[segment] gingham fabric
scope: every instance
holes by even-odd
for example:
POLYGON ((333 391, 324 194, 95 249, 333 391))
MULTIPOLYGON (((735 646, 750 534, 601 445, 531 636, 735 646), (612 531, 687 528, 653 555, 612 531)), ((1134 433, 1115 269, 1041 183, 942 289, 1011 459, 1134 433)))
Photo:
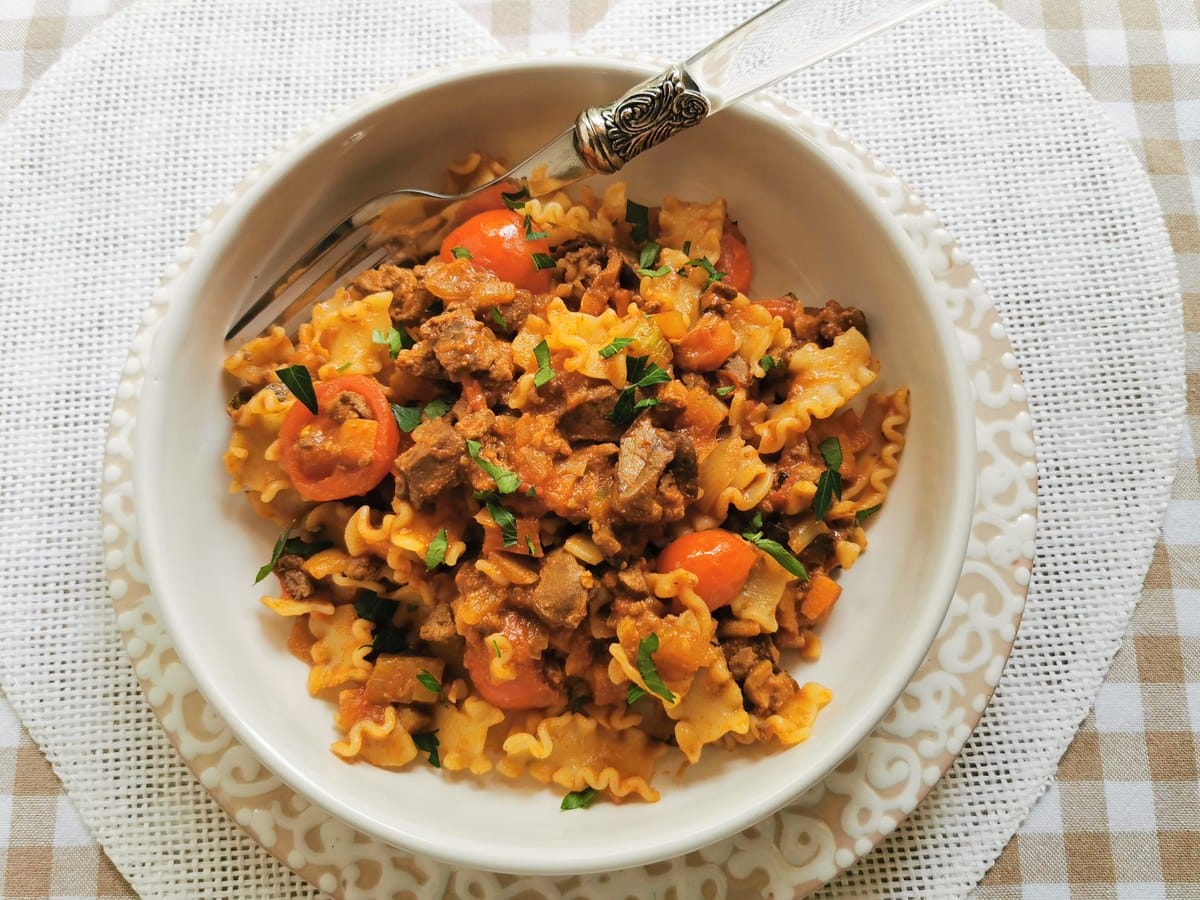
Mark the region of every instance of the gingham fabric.
MULTIPOLYGON (((1200 475, 1194 450, 1200 417, 1200 219, 1200 8, 1185 0, 1002 0, 998 5, 1035 34, 1070 67, 1114 119, 1150 172, 1173 240, 1183 290, 1188 341, 1188 424, 1181 443, 1179 471, 1163 532, 1129 636, 1075 742, 1062 761, 1056 781, 975 893, 978 898, 1143 897, 1200 897, 1200 522, 1200 475)), ((5 704, 0 704, 0 892, 7 897, 125 897, 134 895, 89 836, 51 770, 5 704)), ((0 118, 65 48, 130 0, 0 0, 0 118)), ((457 0, 511 50, 558 45, 564 36, 580 37, 608 12, 608 0, 457 0)))

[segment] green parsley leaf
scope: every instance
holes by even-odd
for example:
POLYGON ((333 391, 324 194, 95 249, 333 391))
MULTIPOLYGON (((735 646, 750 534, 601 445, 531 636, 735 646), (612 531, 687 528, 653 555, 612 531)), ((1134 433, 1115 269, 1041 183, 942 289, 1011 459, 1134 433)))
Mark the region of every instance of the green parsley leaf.
POLYGON ((382 598, 370 591, 364 591, 355 602, 354 607, 358 617, 370 621, 378 626, 389 626, 398 608, 398 602, 388 599, 382 598))
POLYGON ((735 389, 733 385, 728 385, 716 388, 714 393, 719 397, 726 397, 732 394, 735 389))
POLYGON ((780 365, 780 362, 774 358, 768 355, 763 357, 760 361, 760 364, 765 374, 769 373, 774 369, 780 365))
POLYGON ((502 657, 501 649, 500 646, 494 637, 491 642, 493 648, 498 659, 502 657))
POLYGON ((530 556, 537 556, 537 548, 531 537, 527 536, 526 539, 526 545, 530 556))
POLYGON ((534 349, 534 354, 539 367, 534 379, 535 386, 539 388, 554 378, 556 374, 551 363, 551 355, 546 341, 542 340, 534 349))
POLYGON ((389 356, 395 360, 401 350, 411 348, 415 343, 411 337, 405 329, 392 327, 385 332, 378 329, 372 330, 372 339, 374 344, 386 344, 389 349, 389 356))
POLYGON ((438 397, 428 403, 424 409, 424 415, 431 420, 442 417, 450 411, 451 405, 447 399, 438 397))
POLYGON ((402 629, 391 627, 390 626, 381 628, 377 631, 373 640, 371 653, 367 657, 373 661, 380 653, 395 654, 407 652, 409 648, 405 633, 402 629))
POLYGON ((507 547, 515 545, 517 541, 517 529, 516 520, 511 512, 494 500, 489 499, 484 502, 487 509, 496 525, 500 527, 503 540, 503 546, 507 547))
POLYGON ((675 695, 670 691, 662 680, 652 657, 659 647, 659 639, 657 633, 652 633, 639 642, 637 654, 637 667, 649 691, 664 699, 668 703, 674 703, 675 695))
POLYGON ((283 533, 279 536, 274 546, 270 561, 259 569, 254 583, 257 584, 266 578, 274 569, 279 560, 283 554, 295 522, 293 521, 283 533))
POLYGON ((820 443, 819 450, 824 460, 827 467, 834 470, 840 469, 843 461, 843 457, 839 439, 835 436, 831 436, 820 443))
POLYGON ((446 529, 442 528, 436 534, 428 546, 425 559, 427 571, 431 571, 444 562, 446 553, 448 548, 448 537, 446 529))
POLYGON ((689 260, 686 266, 702 268, 708 275, 708 279, 701 290, 705 290, 715 282, 725 277, 727 273, 717 270, 709 260, 704 257, 689 260))
POLYGON ((332 542, 320 539, 313 541, 308 541, 298 538, 288 538, 283 549, 283 555, 297 555, 306 559, 321 551, 333 546, 332 542))
POLYGON ((521 211, 524 207, 524 201, 529 199, 529 190, 525 187, 521 187, 517 191, 501 194, 501 199, 508 208, 515 211, 521 211))
POLYGON ((276 375, 295 397, 315 415, 319 413, 317 400, 310 373, 306 367, 294 365, 276 371, 276 375))
POLYGON ((420 750, 429 754, 428 759, 429 764, 436 768, 440 768, 441 764, 438 752, 439 742, 435 731, 429 732, 421 732, 412 734, 411 737, 415 746, 420 750))
POLYGON ((579 712, 587 701, 591 698, 586 692, 580 692, 578 693, 573 693, 569 701, 569 710, 574 713, 579 712))
POLYGON ((823 518, 832 504, 835 495, 840 499, 842 490, 840 475, 832 469, 828 469, 819 476, 813 501, 813 513, 818 520, 823 518))
POLYGON ((683 254, 690 256, 690 254, 692 243, 690 240, 684 242, 682 246, 682 250, 683 254))
POLYGON ((857 510, 855 513, 855 524, 860 525, 878 512, 881 508, 881 504, 877 504, 867 508, 857 510))
POLYGON ((554 259, 547 254, 538 252, 531 255, 532 260, 536 269, 541 270, 550 268, 554 268, 556 264, 554 259))
POLYGON ((808 574, 804 566, 788 549, 776 541, 762 537, 749 541, 770 556, 792 575, 807 581, 808 574))
POLYGON ((560 806, 560 810, 586 809, 591 805, 598 793, 598 791, 594 788, 589 787, 579 791, 573 791, 565 795, 560 806))
POLYGON ((633 410, 638 411, 659 405, 659 400, 655 398, 643 398, 643 399, 634 404, 633 410))
POLYGON ((641 268, 637 269, 637 274, 643 277, 648 277, 655 278, 664 276, 671 271, 671 267, 665 264, 655 269, 641 268))
POLYGON ((421 669, 416 676, 419 683, 433 694, 441 694, 442 686, 435 676, 427 670, 421 669))
POLYGON ((626 701, 627 705, 631 705, 644 696, 646 696, 646 691, 634 684, 631 684, 628 689, 626 701))
POLYGON ((527 493, 527 496, 533 497, 537 495, 536 486, 531 485, 526 493, 527 493))
POLYGON ((601 358, 607 359, 612 357, 632 343, 632 338, 628 337, 617 337, 598 351, 601 358))
POLYGON ((352 361, 348 361, 341 364, 336 367, 336 371, 339 375, 343 373, 352 365, 352 361))
POLYGON ((655 363, 648 362, 648 357, 640 357, 626 356, 626 365, 627 385, 619 395, 612 411, 606 417, 619 426, 627 426, 635 419, 637 411, 657 405, 659 401, 653 398, 645 398, 635 403, 636 390, 671 381, 671 375, 655 363))
POLYGON ((625 215, 625 221, 631 225, 631 239, 636 243, 641 243, 650 239, 649 218, 649 211, 647 207, 627 199, 625 215))
POLYGON ((531 217, 527 212, 524 219, 525 239, 529 241, 545 239, 549 237, 549 233, 544 231, 534 231, 531 217))
POLYGON ((464 246, 458 246, 451 249, 452 255, 457 258, 473 259, 472 255, 468 248, 464 246))
POLYGON ((396 404, 390 404, 391 409, 400 429, 406 433, 411 433, 417 426, 421 424, 422 412, 420 408, 416 407, 407 407, 396 404))
POLYGON ((510 494, 516 491, 520 483, 520 477, 514 472, 491 462, 481 456, 481 443, 469 439, 466 443, 470 455, 480 468, 495 480, 499 494, 510 494))
POLYGON ((490 311, 490 316, 502 331, 508 332, 510 328, 500 313, 497 307, 492 307, 490 311))
POLYGON ((641 269, 648 269, 655 263, 661 250, 661 245, 653 241, 647 241, 640 252, 639 265, 641 269))

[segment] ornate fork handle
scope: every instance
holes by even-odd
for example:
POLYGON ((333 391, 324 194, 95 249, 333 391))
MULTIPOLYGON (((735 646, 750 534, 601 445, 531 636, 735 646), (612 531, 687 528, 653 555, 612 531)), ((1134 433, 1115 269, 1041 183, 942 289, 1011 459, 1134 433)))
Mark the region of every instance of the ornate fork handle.
POLYGON ((698 124, 709 115, 711 104, 680 65, 673 65, 658 76, 637 86, 609 106, 588 108, 579 115, 575 128, 576 149, 587 164, 597 172, 605 174, 615 172, 640 153, 668 139, 680 131, 698 124))

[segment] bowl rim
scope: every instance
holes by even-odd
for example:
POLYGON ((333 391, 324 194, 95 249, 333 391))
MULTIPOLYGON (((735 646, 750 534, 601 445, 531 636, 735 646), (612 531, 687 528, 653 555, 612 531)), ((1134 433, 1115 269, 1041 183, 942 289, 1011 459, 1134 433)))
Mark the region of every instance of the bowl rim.
MULTIPOLYGON (((823 780, 877 727, 923 662, 951 603, 966 554, 975 500, 976 449, 971 391, 961 353, 949 352, 947 361, 961 375, 947 383, 957 457, 952 479, 956 487, 948 532, 953 538, 929 592, 931 599, 916 622, 909 622, 911 658, 893 673, 895 690, 879 691, 877 701, 855 720, 858 727, 845 730, 825 745, 824 762, 805 783, 793 784, 702 829, 634 848, 561 854, 549 859, 535 847, 518 859, 468 851, 455 853, 419 833, 362 813, 288 761, 209 679, 207 665, 187 641, 173 640, 181 662, 190 671, 204 697, 266 767, 304 797, 341 820, 396 847, 454 864, 518 874, 570 875, 643 865, 696 850, 760 821, 823 780)), ((141 393, 133 443, 134 504, 146 577, 153 597, 162 597, 164 557, 156 528, 145 527, 155 508, 145 460, 153 458, 157 429, 146 421, 145 411, 157 411, 165 400, 162 347, 178 343, 190 320, 181 310, 193 311, 216 264, 232 244, 246 216, 304 158, 387 107, 429 89, 446 87, 493 73, 524 69, 600 67, 633 77, 654 74, 660 66, 641 57, 561 52, 531 55, 511 54, 467 61, 458 66, 420 73, 338 108, 269 157, 233 193, 222 216, 196 249, 186 270, 169 283, 166 310, 153 341, 141 393)), ((958 340, 948 316, 937 300, 933 279, 901 225, 868 186, 850 175, 823 145, 780 118, 778 108, 796 110, 797 106, 772 95, 770 100, 751 98, 736 105, 741 113, 787 131, 866 209, 885 232, 918 288, 942 347, 958 350, 958 340)), ((173 639, 183 633, 172 604, 157 604, 164 625, 173 639)))

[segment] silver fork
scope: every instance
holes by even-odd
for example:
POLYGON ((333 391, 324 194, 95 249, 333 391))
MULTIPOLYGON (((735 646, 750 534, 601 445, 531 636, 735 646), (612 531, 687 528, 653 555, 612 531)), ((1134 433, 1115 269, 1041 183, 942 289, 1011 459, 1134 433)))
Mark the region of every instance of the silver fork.
POLYGON ((403 258, 418 243, 413 236, 399 240, 375 227, 385 212, 392 216, 404 203, 417 204, 426 218, 419 236, 424 244, 452 226, 457 204, 502 184, 518 197, 541 196, 555 192, 592 175, 614 173, 634 157, 727 106, 791 74, 830 57, 875 34, 942 4, 946 0, 781 0, 686 60, 639 84, 610 105, 585 109, 571 126, 513 169, 470 192, 451 194, 408 188, 388 192, 360 207, 311 248, 236 321, 224 337, 228 342, 252 324, 259 324, 258 332, 294 321, 330 291, 389 258, 403 258))

